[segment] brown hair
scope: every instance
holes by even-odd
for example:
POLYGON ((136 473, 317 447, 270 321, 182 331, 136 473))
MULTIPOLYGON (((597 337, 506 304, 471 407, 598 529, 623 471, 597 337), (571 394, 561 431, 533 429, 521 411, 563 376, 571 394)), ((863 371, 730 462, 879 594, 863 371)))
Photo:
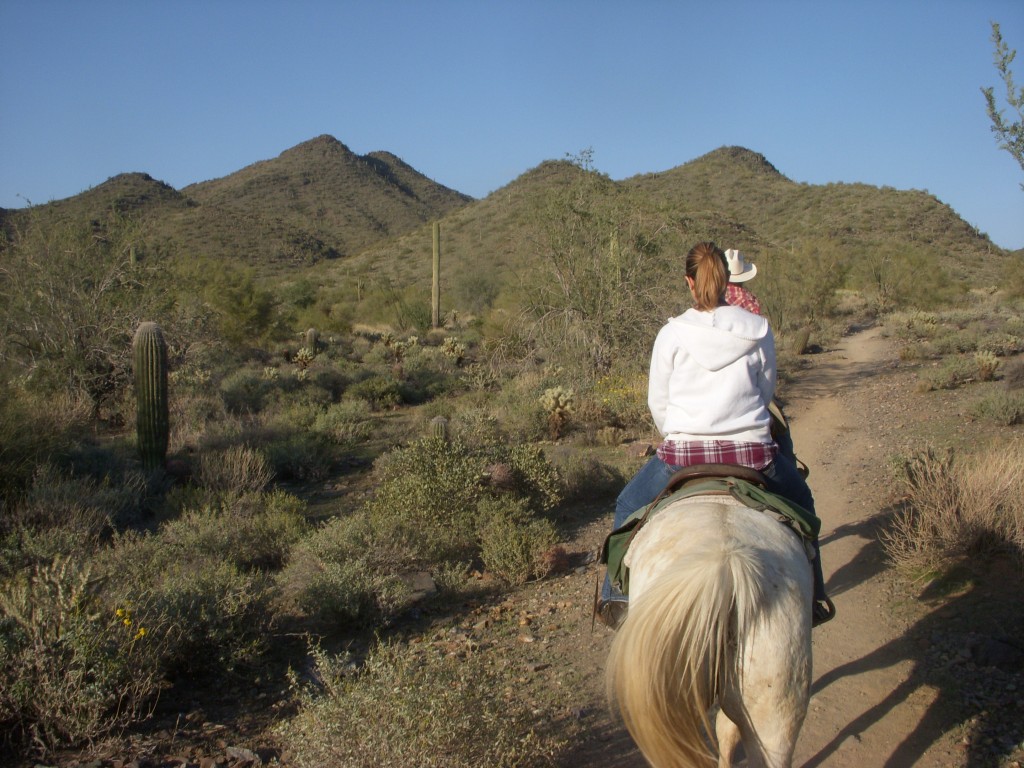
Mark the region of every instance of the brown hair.
POLYGON ((685 275, 695 281, 694 292, 696 307, 699 311, 709 311, 720 305, 723 301, 729 275, 724 252, 714 242, 700 242, 689 251, 686 260, 685 275))

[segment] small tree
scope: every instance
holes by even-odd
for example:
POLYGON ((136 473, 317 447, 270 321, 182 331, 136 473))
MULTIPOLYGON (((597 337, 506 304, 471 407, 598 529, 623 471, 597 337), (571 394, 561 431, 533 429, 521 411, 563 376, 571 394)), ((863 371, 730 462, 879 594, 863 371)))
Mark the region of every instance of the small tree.
MULTIPOLYGON (((988 114, 992 123, 991 130, 997 135, 1000 148, 1009 152, 1024 170, 1024 87, 1018 89, 1015 85, 1010 67, 1016 55, 1016 50, 1010 50, 1002 38, 999 23, 992 22, 992 34, 991 39, 994 45, 994 62, 1006 89, 1006 103, 1016 113, 1017 121, 1007 120, 999 106, 992 87, 981 88, 986 100, 988 114)), ((1020 186, 1024 190, 1024 182, 1020 186)))
POLYGON ((534 217, 536 246, 542 260, 527 287, 527 308, 529 335, 563 360, 574 358, 585 362, 593 372, 607 372, 614 356, 647 351, 665 310, 660 298, 666 264, 659 256, 661 225, 647 217, 640 202, 606 176, 592 169, 590 149, 570 160, 576 168, 574 177, 566 184, 555 188, 541 200, 534 217))
POLYGON ((144 236, 139 224, 114 212, 85 224, 62 219, 55 210, 31 208, 25 218, 16 221, 10 241, 0 243, 0 367, 6 375, 20 375, 39 392, 74 391, 87 395, 98 415, 101 407, 118 399, 131 378, 129 347, 132 331, 141 315, 161 316, 166 301, 160 297, 158 259, 139 256, 144 236))

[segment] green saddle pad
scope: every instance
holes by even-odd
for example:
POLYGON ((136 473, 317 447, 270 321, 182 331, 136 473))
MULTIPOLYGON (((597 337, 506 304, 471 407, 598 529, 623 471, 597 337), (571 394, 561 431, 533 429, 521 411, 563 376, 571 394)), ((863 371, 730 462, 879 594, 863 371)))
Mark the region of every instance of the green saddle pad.
POLYGON ((780 522, 789 525, 806 541, 813 542, 819 534, 821 523, 817 517, 807 510, 782 496, 767 491, 756 484, 737 478, 709 478, 690 481, 677 490, 632 513, 623 524, 606 537, 601 554, 601 562, 607 565, 608 575, 612 584, 624 594, 628 595, 629 570, 623 561, 632 537, 646 521, 666 506, 681 499, 699 495, 727 493, 749 508, 777 514, 780 522))

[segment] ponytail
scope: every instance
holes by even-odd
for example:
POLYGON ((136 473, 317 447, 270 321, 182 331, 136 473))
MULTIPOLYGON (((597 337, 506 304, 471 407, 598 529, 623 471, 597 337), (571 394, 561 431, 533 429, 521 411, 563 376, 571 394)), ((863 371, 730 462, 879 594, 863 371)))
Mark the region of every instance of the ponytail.
POLYGON ((712 242, 700 242, 689 251, 686 260, 686 276, 694 279, 694 293, 696 301, 696 309, 700 311, 710 311, 722 304, 728 280, 728 270, 724 252, 712 242))

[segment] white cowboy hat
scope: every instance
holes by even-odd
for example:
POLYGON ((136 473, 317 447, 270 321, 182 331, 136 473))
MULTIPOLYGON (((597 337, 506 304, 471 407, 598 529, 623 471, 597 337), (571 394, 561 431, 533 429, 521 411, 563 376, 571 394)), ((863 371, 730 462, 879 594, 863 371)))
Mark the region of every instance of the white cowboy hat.
POLYGON ((746 261, 742 253, 735 249, 726 249, 725 254, 729 271, 729 282, 738 283, 747 281, 751 279, 756 275, 757 271, 756 265, 746 261))

